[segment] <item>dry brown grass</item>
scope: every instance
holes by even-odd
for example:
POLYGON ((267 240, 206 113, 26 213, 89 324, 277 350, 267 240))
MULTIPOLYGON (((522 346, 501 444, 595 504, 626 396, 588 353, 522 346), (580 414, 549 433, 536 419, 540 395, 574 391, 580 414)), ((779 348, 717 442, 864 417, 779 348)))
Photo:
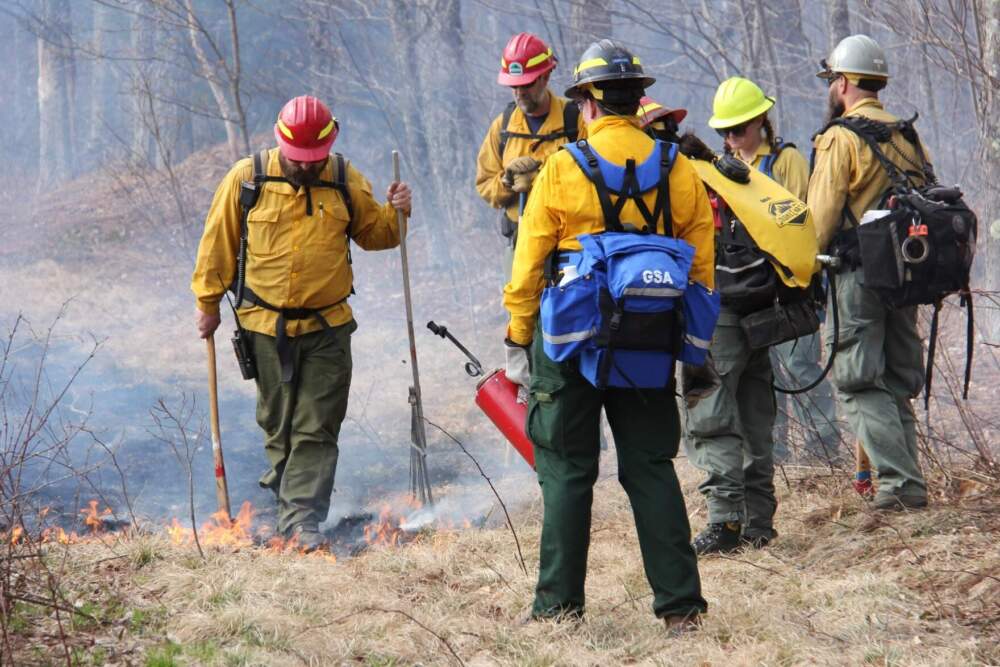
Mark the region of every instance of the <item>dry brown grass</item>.
MULTIPOLYGON (((702 631, 670 640, 653 617, 627 501, 613 477, 606 475, 597 488, 590 559, 587 619, 581 624, 543 622, 522 626, 516 618, 530 602, 537 565, 540 507, 536 500, 520 508, 514 518, 528 561, 530 577, 519 571, 511 535, 502 525, 476 530, 428 532, 401 548, 375 548, 357 557, 332 564, 320 558, 278 555, 253 548, 230 553, 214 551, 202 562, 191 549, 173 547, 159 535, 124 541, 114 547, 122 558, 98 562, 109 555, 104 545, 75 546, 69 551, 65 581, 91 604, 112 595, 120 602, 104 627, 91 627, 92 636, 107 636, 99 654, 114 664, 311 665, 349 664, 602 665, 623 664, 758 665, 929 665, 994 664, 999 663, 1000 577, 998 498, 972 490, 961 506, 940 506, 918 514, 874 518, 842 480, 834 482, 807 473, 790 471, 792 489, 782 486, 777 527, 782 536, 766 551, 703 559, 700 569, 710 608, 702 631)), ((684 462, 679 463, 695 527, 704 524, 702 504, 695 491, 698 475, 684 462)), ((41 621, 24 645, 45 643, 41 621)), ((518 481, 533 486, 530 474, 518 481)))

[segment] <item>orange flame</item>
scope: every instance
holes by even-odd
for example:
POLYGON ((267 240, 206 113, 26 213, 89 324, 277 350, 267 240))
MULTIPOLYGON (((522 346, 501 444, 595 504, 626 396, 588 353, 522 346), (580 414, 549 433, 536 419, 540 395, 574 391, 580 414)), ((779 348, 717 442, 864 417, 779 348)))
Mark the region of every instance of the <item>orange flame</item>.
MULTIPOLYGON (((210 520, 202 525, 198 530, 199 541, 202 545, 236 549, 253 546, 258 542, 254 539, 265 537, 269 531, 266 527, 254 530, 253 525, 256 511, 249 502, 244 502, 236 516, 231 519, 221 510, 211 515, 210 520)), ((194 543, 194 533, 190 528, 183 526, 175 517, 165 531, 175 545, 190 545, 194 543)), ((265 543, 265 548, 271 551, 282 553, 302 553, 297 536, 287 539, 277 536, 272 536, 265 543)), ((314 552, 307 555, 325 558, 329 562, 336 562, 336 556, 327 552, 314 552)))
POLYGON ((89 500, 89 508, 80 510, 80 513, 84 515, 84 524, 89 527, 92 533, 101 532, 104 527, 103 518, 112 515, 111 509, 107 507, 102 511, 98 512, 98 500, 89 500))

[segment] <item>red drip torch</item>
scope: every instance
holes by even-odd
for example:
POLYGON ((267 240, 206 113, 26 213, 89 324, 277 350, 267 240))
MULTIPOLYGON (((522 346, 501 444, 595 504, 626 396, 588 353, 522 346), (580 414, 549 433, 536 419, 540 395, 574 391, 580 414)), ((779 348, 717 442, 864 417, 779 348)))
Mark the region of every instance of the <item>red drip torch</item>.
MULTIPOLYGON (((518 401, 518 386, 508 380, 503 369, 496 369, 477 383, 475 402, 520 455, 534 468, 534 452, 533 445, 526 434, 527 407, 525 403, 518 401)), ((470 361, 465 364, 465 371, 471 377, 479 377, 485 375, 481 362, 444 327, 431 321, 426 325, 433 333, 452 342, 470 361)))

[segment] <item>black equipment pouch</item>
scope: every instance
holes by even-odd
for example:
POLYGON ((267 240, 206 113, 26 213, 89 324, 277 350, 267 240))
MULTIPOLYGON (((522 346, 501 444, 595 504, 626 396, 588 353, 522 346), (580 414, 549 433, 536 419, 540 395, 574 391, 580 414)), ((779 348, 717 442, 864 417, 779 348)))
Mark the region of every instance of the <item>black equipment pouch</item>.
POLYGON ((723 223, 716 245, 716 288, 720 295, 721 302, 728 310, 744 315, 770 307, 774 302, 779 290, 780 279, 766 254, 762 252, 738 219, 727 208, 723 212, 723 223))
POLYGON ((504 209, 500 211, 500 230, 501 234, 504 238, 512 240, 516 239, 517 227, 517 222, 511 220, 504 209))
POLYGON ((252 345, 249 339, 247 331, 238 326, 233 335, 232 342, 239 367, 244 380, 255 380, 258 375, 254 356, 252 350, 252 345))
POLYGON ((857 227, 858 252, 862 271, 862 283, 864 287, 879 292, 888 292, 897 290, 903 286, 907 270, 902 251, 902 244, 909 226, 909 216, 903 210, 896 210, 885 216, 857 227))
POLYGON ((820 324, 818 315, 811 300, 806 299, 790 304, 776 304, 772 307, 749 314, 740 319, 740 325, 748 341, 750 348, 756 350, 776 345, 815 333, 819 330, 820 324))

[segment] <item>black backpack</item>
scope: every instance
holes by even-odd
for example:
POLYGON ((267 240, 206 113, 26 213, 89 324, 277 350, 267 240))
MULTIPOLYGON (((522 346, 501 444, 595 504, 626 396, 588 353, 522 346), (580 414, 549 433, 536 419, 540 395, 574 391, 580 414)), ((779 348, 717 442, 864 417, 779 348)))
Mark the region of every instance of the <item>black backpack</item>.
POLYGON ((867 144, 889 177, 890 185, 881 198, 880 208, 889 214, 860 226, 849 207, 845 206, 844 215, 854 226, 837 234, 833 245, 853 266, 862 268, 862 285, 876 293, 886 306, 896 308, 918 305, 933 305, 933 309, 925 383, 925 408, 929 399, 940 309, 943 298, 960 292, 962 304, 967 310, 967 356, 963 397, 967 398, 973 353, 974 329, 973 305, 969 286, 978 230, 977 215, 965 204, 959 186, 947 187, 939 185, 931 167, 927 162, 913 124, 914 118, 889 124, 861 117, 837 118, 826 127, 837 125, 851 130, 867 144), (882 146, 886 144, 902 155, 892 139, 895 130, 916 149, 921 162, 903 170, 887 158, 882 146))

